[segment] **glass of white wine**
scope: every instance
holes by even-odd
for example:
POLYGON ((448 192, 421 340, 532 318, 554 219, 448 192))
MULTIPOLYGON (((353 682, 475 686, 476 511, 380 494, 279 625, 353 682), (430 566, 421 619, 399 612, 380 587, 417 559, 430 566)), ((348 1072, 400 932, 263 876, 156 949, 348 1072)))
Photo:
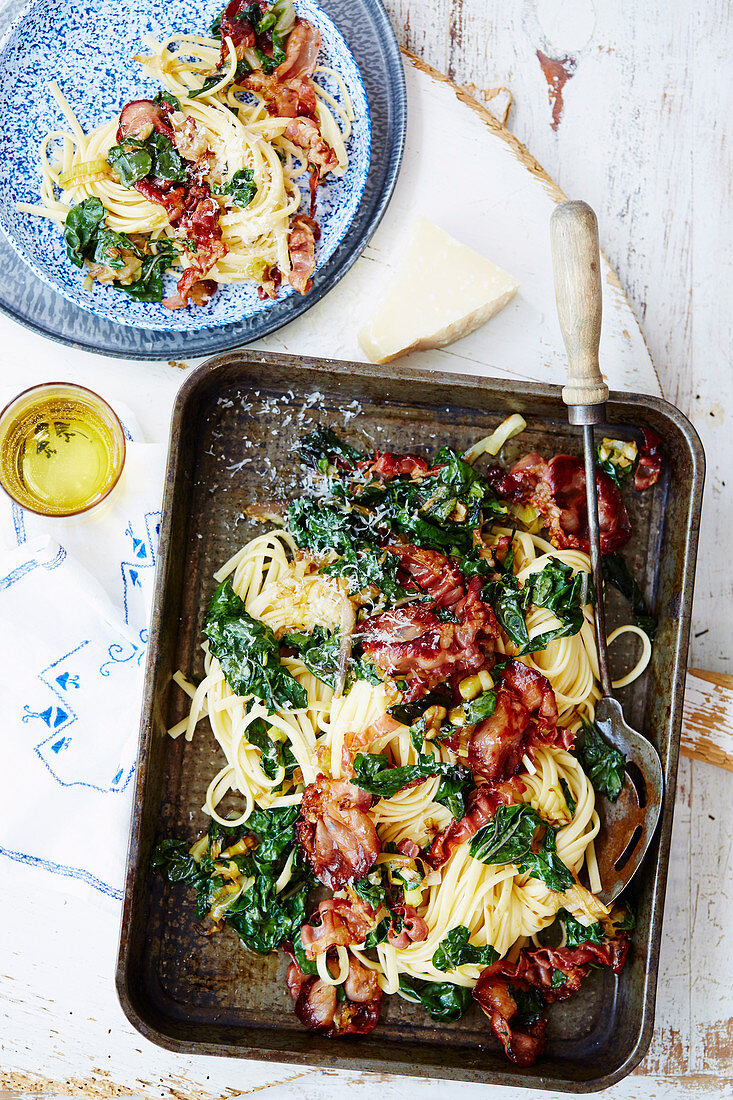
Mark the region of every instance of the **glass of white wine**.
POLYGON ((106 402, 91 390, 74 384, 58 382, 33 387, 16 396, 0 414, 0 484, 14 500, 24 508, 46 516, 70 516, 84 512, 98 504, 110 493, 119 480, 125 460, 125 442, 123 429, 116 414, 106 402))

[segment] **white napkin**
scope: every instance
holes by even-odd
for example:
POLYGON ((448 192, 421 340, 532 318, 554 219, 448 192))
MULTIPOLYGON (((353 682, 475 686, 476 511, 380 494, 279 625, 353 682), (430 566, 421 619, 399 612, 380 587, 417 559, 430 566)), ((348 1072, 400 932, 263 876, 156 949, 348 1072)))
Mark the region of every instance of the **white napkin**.
MULTIPOLYGON (((159 528, 165 448, 128 439, 125 472, 107 502, 81 517, 50 520, 24 511, 5 498, 0 507, 0 609, 0 666, 3 676, 0 733, 0 855, 49 874, 48 884, 115 904, 122 895, 147 637, 159 528)), ((138 429, 129 415, 124 420, 130 436, 138 429)))

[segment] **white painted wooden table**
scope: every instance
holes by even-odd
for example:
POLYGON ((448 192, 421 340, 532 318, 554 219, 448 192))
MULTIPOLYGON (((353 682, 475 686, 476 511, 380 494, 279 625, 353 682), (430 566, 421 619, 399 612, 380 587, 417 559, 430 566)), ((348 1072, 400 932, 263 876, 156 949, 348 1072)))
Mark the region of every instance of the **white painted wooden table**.
MULTIPOLYGON (((733 589, 726 548, 733 528, 733 493, 727 467, 733 457, 733 440, 725 422, 733 388, 730 355, 731 180, 730 143, 732 38, 729 6, 721 0, 705 0, 689 15, 686 0, 652 0, 641 6, 626 0, 535 0, 501 5, 495 0, 388 0, 400 41, 457 81, 482 91, 506 83, 516 98, 508 124, 568 194, 588 199, 599 214, 602 244, 637 312, 665 394, 691 416, 706 444, 709 471, 693 630, 692 664, 731 673, 729 651, 733 589), (571 74, 564 87, 564 110, 551 104, 537 50, 571 74)), ((145 1042, 124 1021, 112 988, 117 920, 60 893, 40 893, 37 873, 5 862, 0 868, 0 1094, 131 1096, 208 1100, 245 1094, 330 1100, 338 1095, 402 1097, 405 1080, 166 1054, 145 1042)), ((733 952, 729 949, 733 774, 682 760, 665 924, 657 1018, 653 1048, 636 1074, 608 1092, 613 1098, 733 1096, 733 952)), ((395 202, 365 258, 316 310, 262 344, 272 349, 359 358, 351 325, 337 320, 380 283, 393 239, 418 196, 424 212, 458 234, 472 216, 487 255, 515 271, 498 231, 494 248, 478 202, 473 212, 457 209, 450 186, 433 195, 409 160, 395 202)), ((172 396, 181 380, 180 369, 166 364, 117 363, 52 345, 0 318, 0 388, 16 388, 55 376, 77 380, 135 408, 149 440, 164 439, 172 396)), ((542 301, 542 277, 529 270, 514 272, 523 280, 524 302, 463 343, 420 360, 424 365, 483 373, 562 378, 562 354, 549 298, 542 301), (517 333, 523 310, 540 310, 541 342, 517 333)), ((658 384, 631 320, 612 279, 606 282, 606 368, 612 383, 655 393, 658 384)), ((434 152, 430 131, 455 97, 448 85, 423 95, 425 77, 407 65, 411 91, 411 140, 434 152)), ((409 1083, 427 1098, 458 1098, 458 1085, 409 1083)), ((488 1100, 511 1094, 490 1084, 461 1087, 460 1095, 488 1100)), ((466 122, 471 142, 480 142, 481 125, 466 122)), ((533 192, 528 205, 537 213, 542 200, 533 192)), ((527 188, 538 185, 525 171, 527 188)), ((554 189, 541 182, 549 201, 554 189)))

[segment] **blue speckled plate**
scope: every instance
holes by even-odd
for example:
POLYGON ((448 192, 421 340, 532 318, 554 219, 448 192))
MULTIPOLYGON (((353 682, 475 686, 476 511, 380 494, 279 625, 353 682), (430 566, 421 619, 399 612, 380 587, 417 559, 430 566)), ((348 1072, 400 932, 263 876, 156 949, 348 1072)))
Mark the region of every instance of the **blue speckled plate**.
MULTIPOLYGON (((31 0, 0 43, 0 222, 25 263, 0 238, 0 307, 22 322, 56 339, 108 354, 138 358, 189 357, 220 351, 263 336, 296 317, 326 293, 354 262, 376 227, 394 187, 402 153, 406 117, 404 81, 398 47, 380 0, 296 0, 296 10, 319 26, 323 41, 322 58, 341 73, 355 102, 357 120, 349 146, 350 164, 346 175, 319 188, 319 217, 323 232, 313 290, 305 297, 286 291, 274 302, 260 302, 253 287, 222 287, 208 307, 171 313, 160 306, 137 303, 106 287, 84 292, 79 272, 66 259, 59 231, 52 223, 15 212, 16 201, 35 201, 38 191, 37 143, 47 130, 64 124, 44 82, 54 76, 86 129, 115 114, 126 100, 155 90, 132 59, 145 33, 162 34, 204 29, 223 4, 220 0, 141 0, 132 8, 120 0, 31 0)), ((1 10, 6 19, 19 7, 12 1, 1 10)))

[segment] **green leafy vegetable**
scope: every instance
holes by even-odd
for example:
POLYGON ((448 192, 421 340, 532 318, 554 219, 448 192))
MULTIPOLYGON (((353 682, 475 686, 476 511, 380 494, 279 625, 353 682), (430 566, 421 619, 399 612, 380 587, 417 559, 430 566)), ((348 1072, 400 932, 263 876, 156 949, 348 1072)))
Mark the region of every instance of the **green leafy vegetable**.
POLYGON ((568 783, 564 778, 560 778, 560 784, 571 818, 574 817, 577 808, 577 804, 572 795, 568 783))
POLYGON ((135 282, 128 284, 115 283, 115 287, 139 301, 148 302, 158 302, 162 300, 163 294, 163 287, 162 276, 165 272, 178 257, 179 254, 172 241, 161 240, 154 243, 155 253, 145 258, 135 282))
POLYGON ((153 102, 159 105, 167 104, 176 111, 181 111, 181 104, 179 99, 172 93, 168 91, 160 91, 153 98, 153 102))
POLYGON ((186 168, 178 151, 168 137, 154 130, 145 141, 131 135, 123 138, 119 144, 110 148, 107 158, 109 164, 119 177, 121 184, 127 187, 133 187, 135 183, 150 175, 156 178, 174 182, 184 182, 187 178, 186 168))
POLYGON ((397 573, 400 563, 398 556, 385 550, 368 547, 357 551, 352 548, 347 549, 338 560, 322 568, 321 572, 327 575, 344 577, 347 581, 349 594, 353 595, 373 584, 388 601, 393 603, 404 598, 409 593, 398 583, 397 573))
MULTIPOLYGON (((310 635, 293 631, 282 636, 281 643, 299 651, 302 660, 315 677, 332 687, 335 687, 341 642, 341 636, 337 633, 330 634, 318 624, 310 635)), ((345 688, 346 692, 356 678, 379 684, 381 680, 374 664, 361 656, 357 656, 358 647, 354 647, 349 663, 345 688)))
POLYGON ((99 198, 89 197, 72 207, 65 219, 63 235, 65 240, 68 258, 79 268, 83 267, 84 260, 87 256, 92 255, 95 248, 97 235, 104 222, 107 212, 99 198))
POLYGON ((562 970, 553 969, 551 977, 550 987, 557 988, 565 984, 567 976, 562 970))
POLYGON ((474 699, 464 704, 464 721, 466 726, 474 725, 490 717, 494 714, 497 699, 495 691, 490 689, 483 692, 474 699))
POLYGON ((624 916, 620 920, 614 919, 614 926, 617 930, 626 931, 633 931, 636 927, 637 920, 635 911, 629 902, 624 902, 625 908, 624 916))
MULTIPOLYGON (((201 88, 193 90, 189 90, 187 94, 189 99, 193 99, 209 92, 211 88, 220 83, 223 78, 221 72, 216 72, 206 78, 201 88)), ((249 65, 245 62, 241 62, 245 67, 243 72, 239 73, 239 64, 235 76, 244 75, 251 70, 249 65)))
POLYGON ((354 469, 357 463, 365 457, 360 452, 350 445, 342 440, 329 428, 320 427, 301 439, 296 446, 296 450, 301 459, 308 465, 321 471, 326 472, 333 459, 339 459, 342 464, 350 469, 354 469))
MULTIPOLYGON (((391 767, 386 754, 370 754, 358 753, 355 758, 353 783, 379 798, 390 798, 407 785, 437 775, 441 775, 441 785, 447 780, 441 799, 445 799, 447 805, 459 808, 456 801, 473 783, 472 773, 462 765, 441 762, 431 755, 420 755, 417 764, 391 767)), ((454 816, 464 816, 461 811, 454 816)), ((442 795, 439 788, 436 797, 442 795)))
POLYGON ((267 724, 261 719, 255 719, 246 729, 246 737, 249 742, 260 750, 260 761, 263 771, 269 778, 274 779, 277 775, 280 767, 284 768, 286 777, 290 777, 297 766, 297 761, 290 747, 286 741, 276 741, 269 734, 267 724))
POLYGON ((382 905, 386 905, 386 888, 382 871, 382 864, 363 878, 351 884, 353 890, 371 909, 376 910, 382 905))
POLYGON ((577 745, 577 753, 583 769, 597 792, 604 795, 612 802, 618 798, 624 783, 625 767, 625 757, 621 752, 606 742, 594 724, 583 721, 584 736, 583 743, 577 745))
POLYGON ((629 601, 635 624, 649 635, 650 639, 654 639, 657 627, 657 621, 655 617, 650 611, 640 587, 632 575, 624 559, 617 553, 603 555, 601 561, 604 580, 613 586, 629 601))
POLYGON ((388 935, 392 922, 391 917, 387 916, 378 922, 376 926, 367 933, 364 943, 367 949, 375 947, 379 944, 387 941, 388 935))
POLYGON ((604 438, 600 445, 596 447, 596 465, 608 475, 619 488, 637 466, 638 460, 638 448, 635 442, 604 438))
POLYGON ((586 942, 590 942, 594 944, 602 944, 604 937, 604 929, 601 922, 594 923, 589 926, 585 926, 564 909, 559 909, 558 916, 564 924, 566 936, 566 947, 575 948, 586 942))
POLYGON ((299 546, 319 552, 333 550, 342 555, 359 544, 376 545, 378 539, 376 531, 371 528, 367 518, 358 512, 345 510, 334 502, 319 503, 309 498, 300 498, 291 502, 287 511, 287 524, 299 546))
POLYGON ((242 209, 248 206, 253 200, 257 192, 257 186, 254 180, 254 173, 252 169, 245 168, 238 171, 234 174, 231 180, 221 186, 213 185, 211 189, 215 195, 222 196, 228 195, 232 197, 234 204, 242 209))
POLYGON ((472 992, 469 987, 459 986, 449 982, 440 983, 419 981, 400 976, 399 993, 408 1001, 421 1004, 433 1019, 441 1021, 456 1021, 462 1018, 470 1006, 472 999, 472 992))
POLYGON ((312 880, 296 842, 295 827, 299 814, 297 806, 280 809, 256 811, 245 825, 233 828, 222 827, 213 821, 209 828, 207 845, 198 861, 188 852, 184 841, 166 840, 158 846, 152 858, 153 866, 158 867, 169 881, 186 883, 197 892, 197 914, 201 919, 209 912, 214 920, 225 918, 249 948, 260 953, 267 953, 286 940, 295 941, 306 918, 307 893, 312 880), (294 848, 293 872, 286 895, 277 893, 275 884, 294 848), (237 852, 238 841, 251 834, 259 841, 253 850, 237 852), (236 854, 220 855, 222 849, 233 848, 236 854))
POLYGON ((517 1014, 512 1021, 525 1026, 531 1026, 545 1014, 545 1002, 537 990, 523 990, 509 984, 509 991, 517 1006, 517 1014))
POLYGON ((119 178, 121 185, 128 187, 133 187, 135 183, 146 177, 152 172, 153 164, 153 158, 145 143, 131 135, 122 139, 119 145, 113 146, 109 151, 107 157, 108 162, 119 178))
POLYGON ((397 704, 388 708, 388 713, 397 721, 406 726, 412 726, 429 709, 434 706, 440 706, 447 710, 452 707, 452 691, 448 684, 444 683, 431 690, 419 699, 407 704, 397 704))
POLYGON ((460 819, 466 815, 466 797, 475 786, 472 772, 465 766, 458 764, 453 766, 452 771, 443 774, 434 797, 435 802, 445 805, 456 819, 460 819))
POLYGON ((309 975, 316 975, 318 971, 316 960, 312 960, 307 957, 302 941, 302 929, 299 929, 293 940, 293 954, 298 965, 302 973, 309 975))
POLYGON ((240 695, 255 695, 265 702, 271 714, 279 706, 288 709, 298 709, 307 706, 307 692, 281 664, 278 643, 270 627, 248 614, 244 603, 234 591, 229 580, 224 580, 214 595, 202 629, 209 639, 211 652, 218 659, 231 690, 240 695))
POLYGON ((574 575, 571 566, 554 559, 548 562, 541 571, 531 574, 521 588, 506 558, 500 579, 487 583, 482 594, 492 605, 499 621, 513 643, 521 647, 520 655, 543 650, 552 639, 578 634, 583 624, 582 607, 594 599, 591 579, 589 573, 581 572, 574 575), (560 625, 530 640, 525 620, 525 612, 531 605, 550 609, 560 621, 560 625))
POLYGON ((492 819, 477 832, 470 842, 469 851, 471 856, 489 865, 515 863, 521 873, 525 872, 543 882, 552 890, 563 892, 575 885, 573 875, 556 853, 556 828, 546 823, 529 804, 521 803, 508 806, 500 806, 492 819))
POLYGON ((480 947, 469 943, 470 931, 468 927, 459 925, 451 930, 442 941, 432 957, 432 962, 436 969, 443 971, 451 971, 464 964, 474 964, 484 966, 490 965, 499 958, 498 952, 490 945, 480 947))
POLYGON ((129 237, 106 228, 99 228, 94 244, 94 250, 92 258, 94 263, 116 270, 124 268, 127 262, 122 255, 122 250, 127 250, 137 257, 142 259, 144 254, 134 244, 129 237))
POLYGON ((152 157, 152 173, 155 178, 173 182, 185 182, 188 177, 184 163, 179 153, 174 145, 166 135, 154 131, 147 139, 146 146, 152 157))

